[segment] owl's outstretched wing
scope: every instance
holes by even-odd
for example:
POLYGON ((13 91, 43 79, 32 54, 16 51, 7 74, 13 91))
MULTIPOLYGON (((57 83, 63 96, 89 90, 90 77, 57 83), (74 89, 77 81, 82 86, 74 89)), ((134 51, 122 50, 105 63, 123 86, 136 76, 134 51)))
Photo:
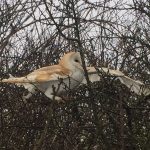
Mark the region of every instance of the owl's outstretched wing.
MULTIPOLYGON (((103 68, 87 67, 88 75, 90 81, 93 82, 100 81, 100 73, 98 72, 102 72, 107 73, 116 77, 120 80, 120 82, 126 86, 132 91, 139 95, 143 95, 142 94, 146 96, 149 95, 150 95, 150 87, 145 85, 143 85, 145 84, 139 81, 135 80, 134 80, 130 78, 129 77, 124 75, 121 71, 117 70, 107 69, 109 68, 103 68)), ((82 82, 82 83, 86 84, 86 80, 84 78, 82 82)))
POLYGON ((11 75, 10 74, 10 78, 6 79, 4 79, 0 82, 13 83, 17 85, 17 86, 21 86, 21 85, 26 89, 29 91, 29 92, 30 93, 22 98, 27 99, 33 95, 36 91, 35 92, 36 87, 35 85, 40 83, 52 81, 56 81, 60 79, 60 78, 63 79, 68 78, 66 77, 71 76, 71 71, 58 65, 53 65, 55 66, 50 66, 41 68, 34 71, 27 75, 27 76, 16 78, 11 75))

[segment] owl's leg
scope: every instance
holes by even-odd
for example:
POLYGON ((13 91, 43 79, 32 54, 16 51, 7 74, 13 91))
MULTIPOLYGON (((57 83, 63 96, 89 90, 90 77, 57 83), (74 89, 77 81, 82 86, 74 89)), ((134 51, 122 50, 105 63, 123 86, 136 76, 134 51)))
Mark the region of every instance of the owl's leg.
POLYGON ((44 94, 49 98, 53 100, 55 100, 59 103, 65 103, 63 99, 60 97, 56 96, 52 94, 47 90, 46 91, 44 94))
POLYGON ((29 99, 32 95, 36 93, 36 92, 35 88, 33 88, 29 90, 28 88, 28 94, 27 95, 23 95, 23 97, 22 97, 24 102, 27 103, 27 99, 29 99))

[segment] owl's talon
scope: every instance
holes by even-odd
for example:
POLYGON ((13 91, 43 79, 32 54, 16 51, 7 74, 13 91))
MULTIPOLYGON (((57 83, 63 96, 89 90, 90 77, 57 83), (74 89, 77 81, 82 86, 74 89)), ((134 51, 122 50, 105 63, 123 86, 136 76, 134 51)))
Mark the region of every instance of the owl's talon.
POLYGON ((62 99, 58 100, 56 100, 60 105, 60 103, 64 103, 66 102, 62 99))

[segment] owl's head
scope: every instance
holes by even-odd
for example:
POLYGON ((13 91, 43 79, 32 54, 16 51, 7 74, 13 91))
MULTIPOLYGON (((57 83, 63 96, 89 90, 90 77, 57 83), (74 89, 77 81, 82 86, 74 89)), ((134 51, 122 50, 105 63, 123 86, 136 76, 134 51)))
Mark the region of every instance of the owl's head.
POLYGON ((75 68, 84 69, 82 67, 82 63, 81 59, 80 54, 79 52, 70 52, 66 54, 61 58, 61 60, 59 62, 60 65, 66 68, 68 68, 72 70, 77 69, 75 68))

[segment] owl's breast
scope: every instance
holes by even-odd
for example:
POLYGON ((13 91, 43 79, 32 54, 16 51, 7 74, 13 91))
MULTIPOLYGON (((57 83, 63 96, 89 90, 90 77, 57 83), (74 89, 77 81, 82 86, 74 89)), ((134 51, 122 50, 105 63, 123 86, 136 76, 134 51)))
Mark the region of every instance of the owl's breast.
POLYGON ((58 93, 60 94, 67 91, 67 90, 71 90, 75 88, 80 85, 84 77, 84 74, 82 70, 77 70, 71 74, 66 78, 61 80, 61 84, 60 81, 57 87, 59 86, 59 90, 58 93))

